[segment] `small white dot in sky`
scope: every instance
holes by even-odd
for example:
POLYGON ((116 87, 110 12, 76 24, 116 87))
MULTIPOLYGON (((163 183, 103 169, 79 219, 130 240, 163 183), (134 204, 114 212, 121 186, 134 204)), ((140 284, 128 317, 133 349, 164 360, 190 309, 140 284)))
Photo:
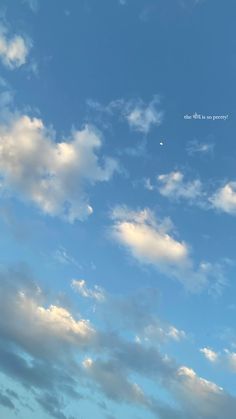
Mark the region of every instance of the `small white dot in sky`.
POLYGON ((165 144, 162 142, 160 142, 160 146, 163 146, 165 144))

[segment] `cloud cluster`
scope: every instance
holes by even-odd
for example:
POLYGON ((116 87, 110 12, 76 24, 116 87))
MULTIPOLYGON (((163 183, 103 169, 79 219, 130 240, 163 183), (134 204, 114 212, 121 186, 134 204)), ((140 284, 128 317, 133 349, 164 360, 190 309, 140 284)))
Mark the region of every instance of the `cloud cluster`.
POLYGON ((145 188, 151 191, 157 189, 162 196, 175 201, 184 200, 190 204, 194 204, 199 206, 204 209, 210 210, 215 210, 235 216, 236 214, 236 181, 229 181, 224 184, 214 192, 211 192, 198 178, 187 182, 184 175, 181 171, 177 170, 164 174, 157 175, 157 185, 152 183, 150 179, 146 178, 144 181, 145 188))
POLYGON ((11 69, 14 69, 20 67, 25 64, 31 47, 30 41, 19 35, 10 36, 5 26, 0 25, 0 57, 4 65, 11 69))
POLYGON ((102 144, 100 133, 90 126, 85 126, 81 131, 73 131, 68 141, 55 142, 54 134, 44 126, 42 120, 24 115, 13 115, 8 123, 0 124, 0 174, 2 178, 2 188, 17 194, 24 199, 31 201, 45 213, 54 216, 59 216, 71 222, 77 219, 82 220, 92 213, 92 208, 84 191, 84 187, 109 180, 118 168, 117 162, 111 158, 106 158, 100 161, 97 154, 102 144))
MULTIPOLYGON (((79 392, 80 387, 89 388, 105 395, 107 401, 127 403, 131 406, 137 406, 161 419, 200 419, 221 419, 223 413, 226 419, 233 419, 236 400, 214 383, 208 381, 198 376, 193 370, 186 366, 179 366, 151 342, 136 342, 128 337, 132 329, 131 323, 124 328, 125 335, 114 331, 114 326, 109 330, 102 330, 100 322, 100 330, 82 317, 77 318, 69 309, 58 304, 48 302, 49 298, 33 280, 27 271, 18 268, 0 272, 0 365, 2 373, 20 383, 32 396, 42 409, 54 418, 73 419, 65 414, 64 409, 71 398, 78 401, 86 396, 79 392), (151 380, 154 384, 163 388, 175 402, 175 407, 148 394, 142 379, 151 380)), ((0 403, 11 409, 16 409, 19 401, 16 397, 13 405, 11 393, 4 392, 0 398, 0 403)), ((114 301, 111 302, 109 317, 112 322, 114 301)), ((135 310, 131 309, 138 322, 142 321, 135 310)), ((178 335, 176 330, 168 328, 171 334, 178 335)), ((127 318, 127 313, 123 311, 123 319, 127 318)), ((83 288, 88 289, 85 282, 83 288)), ((142 308, 142 300, 138 300, 142 308)))
POLYGON ((152 212, 148 209, 141 211, 133 211, 125 207, 119 207, 114 209, 112 214, 113 224, 111 228, 112 237, 128 249, 134 258, 142 263, 152 265, 157 268, 161 272, 168 276, 178 280, 181 283, 190 291, 197 292, 207 287, 215 287, 217 283, 224 285, 224 278, 220 264, 214 265, 208 262, 202 261, 198 267, 194 267, 189 246, 183 241, 179 241, 172 234, 173 226, 170 220, 166 219, 158 222, 152 212))

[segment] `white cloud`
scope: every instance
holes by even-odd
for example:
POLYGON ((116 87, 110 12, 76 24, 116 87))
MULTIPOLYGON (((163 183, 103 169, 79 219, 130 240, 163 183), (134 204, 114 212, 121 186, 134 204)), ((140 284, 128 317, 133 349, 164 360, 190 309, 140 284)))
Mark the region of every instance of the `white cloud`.
POLYGON ((47 306, 45 302, 45 297, 40 289, 34 285, 30 288, 17 284, 12 287, 11 285, 3 284, 4 294, 1 299, 1 311, 3 316, 0 322, 0 328, 4 334, 9 340, 13 339, 21 348, 33 355, 37 354, 45 358, 63 356, 65 349, 82 348, 86 346, 96 338, 96 332, 88 320, 80 318, 76 319, 68 309, 58 304, 51 304, 47 306))
POLYGON ((13 116, 7 124, 0 125, 0 173, 3 179, 3 187, 8 190, 19 194, 23 199, 30 200, 45 213, 54 216, 59 216, 71 222, 77 219, 82 220, 93 212, 84 190, 85 185, 93 185, 97 182, 108 181, 118 168, 117 162, 111 158, 105 158, 100 162, 96 153, 101 147, 102 143, 100 133, 90 126, 85 126, 81 131, 73 131, 69 141, 55 142, 53 133, 45 127, 41 119, 22 116, 13 116))
POLYGON ((82 279, 80 280, 72 280, 71 287, 82 296, 86 298, 91 298, 99 302, 101 302, 105 301, 106 295, 105 297, 105 293, 103 289, 97 285, 94 286, 94 289, 87 288, 86 281, 82 279))
POLYGON ((19 35, 10 36, 6 28, 2 26, 0 28, 0 57, 4 65, 5 65, 11 69, 17 68, 25 64, 28 56, 31 45, 29 41, 19 35))
POLYGON ((183 330, 179 330, 175 327, 174 326, 170 326, 168 330, 167 331, 167 336, 174 340, 179 341, 186 337, 186 335, 184 331, 183 330))
POLYGON ((225 348, 223 352, 216 352, 211 349, 207 348, 202 348, 204 349, 200 349, 200 350, 209 361, 213 363, 217 362, 220 366, 234 374, 236 373, 236 352, 233 352, 225 348))
POLYGON ((69 311, 64 308, 59 306, 52 305, 47 308, 41 306, 35 307, 35 312, 33 313, 35 324, 44 329, 45 334, 47 330, 51 334, 58 336, 63 340, 68 340, 77 343, 77 337, 82 338, 89 338, 95 333, 94 329, 90 325, 88 320, 82 320, 76 321, 70 313, 69 311))
POLYGON ((229 182, 217 190, 215 194, 211 197, 210 196, 210 201, 214 208, 232 215, 236 215, 236 182, 229 182))
POLYGON ((153 98, 149 103, 145 103, 141 98, 130 100, 118 99, 112 101, 106 105, 104 105, 96 101, 92 100, 88 100, 87 103, 90 109, 100 113, 110 116, 114 115, 116 113, 121 116, 124 120, 128 122, 130 128, 135 131, 140 132, 144 134, 148 134, 153 127, 161 125, 164 116, 164 112, 160 108, 160 98, 155 94, 153 98))
POLYGON ((130 102, 126 104, 124 112, 125 117, 129 124, 130 128, 140 132, 147 135, 153 126, 158 126, 162 123, 163 119, 163 111, 159 110, 158 106, 160 103, 159 99, 156 95, 153 100, 146 105, 141 99, 136 102, 130 102))
POLYGON ((218 292, 218 287, 224 286, 224 275, 222 271, 222 267, 218 264, 214 265, 206 261, 201 262, 197 268, 194 268, 194 264, 190 252, 189 246, 183 241, 178 240, 172 235, 173 226, 171 222, 168 218, 161 222, 156 220, 153 213, 148 209, 141 211, 132 211, 125 207, 116 207, 112 213, 113 225, 111 229, 112 237, 127 248, 131 253, 133 257, 142 263, 153 265, 166 275, 175 279, 182 283, 188 290, 195 292, 207 287, 218 292))
MULTIPOLYGON (((189 410, 190 417, 203 418, 209 418, 220 419, 223 411, 226 409, 225 413, 227 418, 233 418, 233 410, 227 414, 230 409, 230 397, 227 396, 222 388, 216 384, 203 378, 198 376, 194 370, 186 366, 178 367, 177 378, 173 386, 173 390, 182 402, 185 408, 186 414, 189 410), (229 402, 229 409, 227 409, 227 405, 229 402)), ((235 406, 235 401, 234 399, 231 408, 235 406)))
POLYGON ((189 182, 185 182, 183 173, 179 171, 174 171, 176 172, 171 172, 167 174, 162 174, 157 177, 159 191, 163 196, 174 199, 185 199, 190 201, 194 201, 201 197, 202 193, 202 186, 201 181, 197 179, 189 182))
MULTIPOLYGON (((231 181, 218 188, 213 194, 208 190, 203 188, 203 184, 198 178, 191 181, 185 181, 184 174, 178 170, 165 174, 157 175, 157 186, 160 194, 173 200, 177 200, 184 199, 191 204, 195 204, 204 209, 213 209, 233 215, 236 215, 236 181, 231 181)), ((151 183, 150 179, 145 179, 145 189, 154 190, 156 186, 151 183)))
POLYGON ((200 350, 201 354, 202 352, 206 358, 207 359, 211 362, 216 362, 218 358, 218 354, 211 349, 206 347, 205 348, 201 348, 200 350))
POLYGON ((159 321, 154 321, 154 322, 145 326, 141 334, 137 335, 136 337, 139 342, 144 342, 152 344, 158 343, 171 340, 172 341, 180 342, 182 340, 186 338, 186 333, 182 330, 180 330, 173 326, 161 325, 159 321))
POLYGON ((193 155, 197 153, 204 154, 209 154, 213 153, 215 145, 214 143, 204 142, 200 142, 196 140, 192 140, 194 141, 190 141, 187 146, 187 151, 189 155, 193 155))
POLYGON ((129 211, 124 208, 117 208, 113 211, 112 218, 116 221, 113 227, 113 234, 116 239, 129 247, 135 257, 139 259, 140 258, 149 263, 158 264, 158 263, 183 264, 187 264, 188 253, 188 249, 185 243, 179 242, 169 235, 167 232, 169 228, 168 223, 160 223, 157 225, 155 218, 152 212, 148 209, 138 212, 129 211))

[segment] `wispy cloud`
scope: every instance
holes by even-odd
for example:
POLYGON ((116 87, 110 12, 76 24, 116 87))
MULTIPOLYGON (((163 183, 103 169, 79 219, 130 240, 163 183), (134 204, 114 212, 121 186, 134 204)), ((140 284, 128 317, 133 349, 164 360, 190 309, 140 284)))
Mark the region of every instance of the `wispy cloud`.
POLYGON ((160 99, 158 95, 154 95, 150 102, 145 102, 140 98, 127 100, 121 99, 114 100, 109 103, 105 105, 93 100, 88 100, 87 103, 90 109, 103 114, 110 116, 117 114, 120 117, 127 122, 131 130, 147 135, 151 130, 152 128, 160 126, 162 122, 164 117, 164 113, 160 106, 160 99))
POLYGON ((200 142, 196 140, 192 140, 194 141, 190 141, 187 145, 187 151, 189 155, 200 154, 212 154, 214 150, 215 146, 216 145, 212 142, 200 142))
POLYGON ((75 258, 68 253, 67 249, 66 249, 62 246, 61 246, 53 253, 53 257, 60 263, 66 265, 70 265, 74 266, 78 269, 81 269, 81 265, 77 262, 75 258))
POLYGON ((79 279, 81 280, 75 279, 73 279, 71 285, 75 292, 79 293, 82 296, 86 298, 90 298, 93 299, 98 302, 102 302, 105 301, 106 297, 105 291, 100 287, 97 285, 94 286, 94 289, 91 289, 87 287, 86 282, 84 279, 79 279))

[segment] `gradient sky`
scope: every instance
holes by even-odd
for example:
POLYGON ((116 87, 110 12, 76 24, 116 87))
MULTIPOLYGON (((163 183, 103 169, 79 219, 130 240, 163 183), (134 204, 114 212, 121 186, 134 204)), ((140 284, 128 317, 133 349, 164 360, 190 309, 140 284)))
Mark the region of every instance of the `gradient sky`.
POLYGON ((236 371, 236 284, 235 227, 236 205, 235 140, 236 0, 2 0, 0 6, 0 194, 0 416, 4 419, 91 419, 235 419, 236 405, 235 377, 236 371))

